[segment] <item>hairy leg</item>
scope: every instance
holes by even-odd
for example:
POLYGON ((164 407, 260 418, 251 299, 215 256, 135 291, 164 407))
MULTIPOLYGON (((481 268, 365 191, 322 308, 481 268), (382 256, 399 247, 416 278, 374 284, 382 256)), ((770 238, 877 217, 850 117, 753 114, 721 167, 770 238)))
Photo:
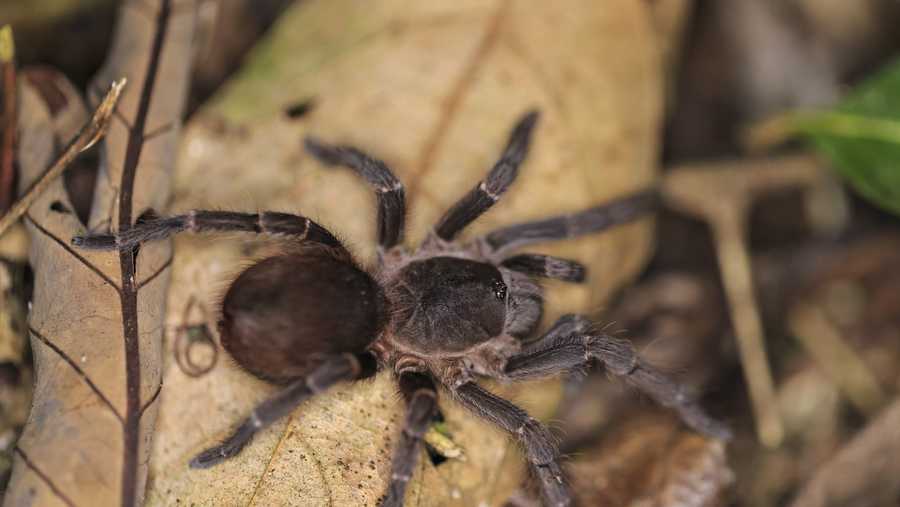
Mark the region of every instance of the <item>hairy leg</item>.
POLYGON ((584 333, 593 328, 593 323, 587 318, 581 315, 575 314, 567 314, 562 316, 547 330, 545 334, 538 338, 525 343, 521 351, 516 357, 526 357, 546 349, 548 344, 560 338, 564 338, 575 333, 584 333))
POLYGON ((533 254, 522 254, 505 259, 499 264, 504 267, 535 277, 554 279, 569 282, 580 283, 584 282, 586 274, 586 268, 579 262, 547 255, 533 254))
POLYGON ((221 443, 198 454, 190 463, 191 468, 208 468, 236 455, 251 441, 254 435, 289 413, 301 403, 312 396, 324 391, 340 381, 361 379, 372 376, 376 370, 376 360, 370 353, 355 355, 347 354, 328 359, 307 376, 294 381, 274 396, 258 405, 234 432, 221 443))
POLYGON ((610 202, 575 213, 556 216, 544 219, 512 225, 491 232, 479 240, 485 245, 486 254, 490 257, 498 256, 507 251, 535 243, 567 239, 595 233, 641 218, 657 208, 659 198, 656 190, 649 190, 630 195, 610 202))
POLYGON ((404 500, 406 488, 414 469, 425 433, 429 425, 438 413, 437 396, 434 384, 430 378, 425 375, 417 373, 403 373, 399 379, 400 390, 407 405, 406 415, 402 432, 392 458, 392 472, 387 494, 380 504, 383 507, 402 507, 404 500))
POLYGON ((550 506, 557 507, 568 506, 572 502, 571 493, 564 480, 562 469, 558 462, 559 454, 555 441, 546 428, 520 408, 510 402, 483 389, 475 383, 469 382, 452 389, 457 398, 464 406, 477 415, 505 430, 518 439, 524 449, 527 458, 540 482, 543 495, 550 506))
POLYGON ((725 425, 709 417, 682 387, 639 358, 631 342, 600 333, 590 331, 582 332, 549 334, 528 347, 520 354, 509 359, 506 365, 505 374, 507 378, 521 380, 545 377, 584 367, 587 362, 598 360, 613 374, 647 394, 660 404, 676 411, 687 425, 699 432, 719 439, 730 439, 731 433, 725 425))
POLYGON ((337 146, 324 143, 312 137, 307 137, 304 143, 307 151, 324 164, 332 166, 340 165, 350 168, 366 180, 376 193, 378 206, 377 225, 377 242, 382 249, 386 250, 402 242, 405 224, 406 207, 404 189, 402 184, 384 162, 374 158, 351 146, 337 146))
POLYGON ((334 247, 342 247, 339 241, 325 228, 308 218, 302 216, 277 212, 248 213, 224 211, 193 210, 185 214, 168 217, 158 217, 136 224, 121 235, 107 234, 101 235, 77 236, 72 239, 73 245, 89 249, 116 249, 125 250, 133 248, 143 242, 161 240, 181 232, 201 233, 206 232, 244 232, 272 234, 289 236, 299 241, 311 241, 334 247))
POLYGON ((490 171, 487 177, 448 210, 435 227, 436 236, 445 241, 450 241, 463 229, 495 204, 516 179, 520 165, 527 154, 532 132, 538 118, 538 112, 532 111, 522 117, 511 132, 508 143, 499 160, 490 171))

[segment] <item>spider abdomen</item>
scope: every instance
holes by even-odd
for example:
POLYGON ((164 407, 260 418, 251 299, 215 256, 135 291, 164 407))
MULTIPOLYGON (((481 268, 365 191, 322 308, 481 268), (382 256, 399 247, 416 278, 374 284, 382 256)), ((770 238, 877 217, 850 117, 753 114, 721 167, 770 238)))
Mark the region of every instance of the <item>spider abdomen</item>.
POLYGON ((305 375, 325 357, 346 353, 360 353, 374 340, 383 324, 384 304, 380 288, 369 275, 351 263, 336 257, 327 250, 314 250, 266 258, 242 272, 230 286, 222 302, 221 339, 223 346, 241 367, 258 377, 280 383, 305 375))

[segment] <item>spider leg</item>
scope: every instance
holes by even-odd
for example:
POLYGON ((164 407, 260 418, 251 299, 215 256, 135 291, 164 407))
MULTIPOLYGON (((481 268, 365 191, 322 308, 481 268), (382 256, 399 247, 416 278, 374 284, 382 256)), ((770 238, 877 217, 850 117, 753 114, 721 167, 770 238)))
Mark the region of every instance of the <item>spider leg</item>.
POLYGON ((468 382, 456 387, 450 387, 460 403, 477 415, 505 430, 517 438, 524 448, 526 456, 541 484, 542 491, 549 505, 556 507, 569 506, 572 502, 571 493, 564 480, 562 469, 558 462, 559 452, 553 437, 542 424, 530 416, 522 409, 508 401, 485 390, 473 382, 468 382))
POLYGON ((206 232, 245 232, 273 234, 290 236, 299 241, 311 241, 334 247, 341 247, 340 242, 325 228, 308 218, 302 216, 284 213, 266 211, 259 213, 249 213, 225 211, 193 210, 185 214, 167 217, 160 217, 136 224, 118 236, 114 234, 79 236, 72 238, 73 245, 89 249, 116 249, 125 250, 133 248, 142 242, 160 240, 181 232, 201 233, 206 232))
POLYGON ((190 463, 190 468, 208 468, 236 455, 251 441, 255 434, 289 413, 301 403, 312 396, 322 392, 341 381, 362 379, 372 376, 376 370, 376 360, 370 353, 356 355, 346 354, 328 359, 308 375, 292 382, 274 396, 258 405, 233 433, 221 443, 198 454, 190 463))
POLYGON ((646 190, 597 206, 575 213, 555 216, 544 219, 512 225, 491 232, 479 240, 487 247, 487 255, 493 257, 504 251, 517 248, 535 243, 573 238, 602 231, 618 225, 634 221, 653 211, 658 207, 659 197, 656 190, 646 190))
POLYGON ((383 507, 402 507, 405 495, 407 484, 411 477, 419 454, 424 435, 429 425, 438 413, 437 396, 434 384, 428 376, 418 373, 402 373, 399 379, 400 390, 407 404, 406 415, 402 432, 392 458, 392 472, 387 494, 379 505, 383 507))
POLYGON ((447 211, 435 227, 435 235, 445 241, 450 241, 464 228, 493 206, 516 179, 520 165, 526 156, 530 142, 531 134, 538 118, 538 112, 532 111, 522 117, 511 132, 508 143, 501 156, 485 178, 447 211))
POLYGON ((726 426, 708 416, 683 388, 639 358, 631 342, 589 330, 567 334, 561 333, 549 334, 526 348, 523 352, 507 361, 504 373, 507 378, 517 380, 533 379, 550 376, 583 367, 592 360, 598 360, 612 373, 648 395, 660 404, 675 410, 686 424, 698 432, 727 441, 732 435, 726 426))
POLYGON ((331 166, 341 165, 350 168, 366 180, 376 193, 378 206, 377 227, 377 240, 380 247, 386 250, 400 243, 403 238, 406 209, 404 189, 402 184, 385 163, 368 155, 354 147, 329 145, 320 141, 313 137, 307 137, 304 143, 306 150, 322 163, 331 166))
POLYGON ((581 315, 575 314, 567 314, 560 317, 550 328, 544 335, 525 344, 520 352, 516 357, 526 356, 534 352, 543 350, 547 348, 546 344, 560 338, 566 337, 575 333, 582 333, 592 328, 593 324, 589 319, 581 315))
POLYGON ((523 254, 508 258, 502 261, 500 265, 514 271, 520 272, 530 276, 561 280, 568 282, 580 283, 584 282, 586 274, 586 268, 579 262, 547 255, 533 254, 523 254))

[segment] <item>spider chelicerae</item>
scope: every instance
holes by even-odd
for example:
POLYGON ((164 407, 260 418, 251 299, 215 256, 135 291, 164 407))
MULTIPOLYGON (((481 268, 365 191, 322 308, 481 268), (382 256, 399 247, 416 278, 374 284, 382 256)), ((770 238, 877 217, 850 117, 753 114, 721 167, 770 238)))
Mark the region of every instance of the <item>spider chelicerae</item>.
POLYGON ((539 278, 583 283, 586 269, 576 261, 538 254, 514 253, 526 245, 582 236, 639 218, 655 206, 655 192, 642 192, 575 213, 505 227, 464 243, 456 239, 461 231, 496 203, 516 178, 538 118, 538 112, 529 112, 517 122, 498 161, 484 179, 448 210, 420 246, 410 251, 402 245, 406 210, 403 185, 384 163, 352 147, 329 145, 309 136, 305 141, 306 151, 327 166, 344 166, 356 172, 374 188, 377 198, 377 263, 370 269, 363 269, 334 235, 308 217, 274 212, 251 213, 198 210, 171 217, 153 218, 116 235, 95 235, 72 238, 82 248, 127 249, 180 232, 247 232, 278 235, 289 239, 283 253, 263 259, 242 272, 229 287, 222 302, 220 328, 222 344, 239 365, 252 374, 284 387, 260 405, 222 442, 195 456, 190 467, 207 468, 238 454, 257 433, 293 410, 298 404, 338 383, 369 378, 382 368, 393 371, 406 404, 406 417, 393 455, 390 482, 381 506, 401 506, 427 427, 440 416, 437 398, 438 386, 474 414, 509 432, 520 442, 548 505, 570 505, 571 493, 565 484, 555 441, 545 427, 519 407, 479 386, 479 377, 510 381, 542 378, 580 369, 596 361, 661 404, 675 409, 686 424, 704 434, 723 439, 730 437, 726 427, 712 419, 677 385, 639 358, 630 342, 598 331, 584 315, 564 315, 546 332, 534 338, 542 314, 543 298, 539 278))

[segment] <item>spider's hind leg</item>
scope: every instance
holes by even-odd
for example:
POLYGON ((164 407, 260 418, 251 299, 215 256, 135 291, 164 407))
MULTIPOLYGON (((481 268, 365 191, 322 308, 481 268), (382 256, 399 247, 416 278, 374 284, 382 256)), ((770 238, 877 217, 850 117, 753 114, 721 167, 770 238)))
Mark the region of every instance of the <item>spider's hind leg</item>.
POLYGON ((205 210, 193 210, 185 214, 166 217, 156 217, 134 225, 120 234, 110 234, 79 236, 72 238, 73 245, 88 249, 111 250, 129 250, 144 242, 160 240, 181 232, 201 233, 206 232, 245 232, 284 235, 300 241, 310 241, 333 247, 342 247, 339 241, 325 228, 306 217, 285 213, 266 211, 257 213, 205 210))
POLYGON ((504 373, 507 378, 515 380, 525 380, 545 377, 584 367, 586 363, 596 360, 604 364, 607 370, 648 395, 660 404, 675 410, 686 424, 695 430, 708 436, 728 440, 731 435, 730 430, 723 424, 707 415, 697 402, 679 385, 640 358, 630 341, 613 337, 590 329, 577 330, 570 332, 550 332, 541 339, 530 345, 520 354, 508 359, 504 373))
POLYGON ((362 379, 374 375, 376 368, 376 358, 368 353, 355 355, 349 354, 334 357, 325 361, 308 375, 295 380, 274 396, 259 404, 234 432, 221 443, 198 454, 190 463, 191 468, 208 468, 236 455, 251 441, 255 434, 288 414, 301 403, 312 396, 321 393, 340 381, 362 379))

